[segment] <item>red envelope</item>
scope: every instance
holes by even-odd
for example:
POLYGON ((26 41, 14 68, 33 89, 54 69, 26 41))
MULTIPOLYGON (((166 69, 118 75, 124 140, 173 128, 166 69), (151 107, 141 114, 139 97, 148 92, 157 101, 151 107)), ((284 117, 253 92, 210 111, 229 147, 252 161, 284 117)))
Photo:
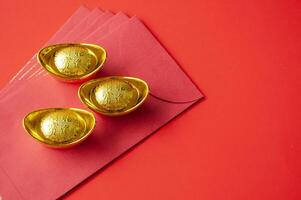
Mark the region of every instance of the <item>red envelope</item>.
POLYGON ((78 85, 59 82, 49 76, 43 76, 35 80, 27 81, 19 92, 6 96, 0 104, 0 135, 0 164, 2 171, 0 186, 0 194, 5 198, 13 198, 17 199, 19 194, 23 199, 53 199, 57 198, 97 171, 167 123, 179 114, 203 97, 201 93, 147 29, 137 18, 133 18, 105 38, 98 41, 99 44, 105 47, 108 53, 108 59, 100 76, 117 74, 122 75, 137 76, 144 79, 149 83, 151 94, 143 106, 131 114, 120 117, 105 117, 95 113, 97 124, 94 132, 84 143, 72 149, 66 150, 55 150, 43 147, 26 134, 21 126, 23 117, 29 112, 36 109, 47 107, 73 107, 86 108, 80 102, 77 96, 78 85))

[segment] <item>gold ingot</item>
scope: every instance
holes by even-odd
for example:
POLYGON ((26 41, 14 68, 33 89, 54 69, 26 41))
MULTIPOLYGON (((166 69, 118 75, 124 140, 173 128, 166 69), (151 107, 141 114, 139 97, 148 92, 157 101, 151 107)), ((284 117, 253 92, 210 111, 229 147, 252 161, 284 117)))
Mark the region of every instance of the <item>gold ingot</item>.
POLYGON ((77 43, 73 44, 59 44, 48 46, 40 50, 37 56, 38 61, 47 72, 59 79, 64 81, 71 82, 75 82, 82 81, 86 80, 92 76, 101 69, 106 58, 106 51, 101 47, 94 44, 90 44, 77 43))
POLYGON ((71 108, 51 108, 47 109, 43 109, 32 112, 27 115, 23 120, 23 126, 26 131, 36 140, 41 143, 49 147, 56 148, 65 148, 73 146, 80 143, 86 139, 92 132, 95 126, 96 121, 94 115, 87 111, 81 109, 71 108))
POLYGON ((138 108, 146 99, 148 95, 149 91, 148 86, 146 82, 140 79, 131 77, 125 77, 113 76, 97 79, 91 80, 81 85, 78 92, 79 97, 82 102, 90 108, 98 113, 103 114, 109 116, 117 116, 126 114, 138 108))

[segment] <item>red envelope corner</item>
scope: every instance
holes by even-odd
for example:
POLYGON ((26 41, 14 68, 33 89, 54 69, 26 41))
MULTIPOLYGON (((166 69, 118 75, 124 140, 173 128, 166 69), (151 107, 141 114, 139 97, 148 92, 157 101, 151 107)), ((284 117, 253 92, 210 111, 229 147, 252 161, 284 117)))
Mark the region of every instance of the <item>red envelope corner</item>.
POLYGON ((105 47, 108 54, 107 61, 99 76, 112 75, 134 76, 146 80, 150 86, 151 94, 143 106, 131 114, 115 118, 105 117, 95 113, 97 123, 94 133, 82 144, 75 148, 61 151, 46 148, 36 142, 25 133, 21 124, 23 117, 30 111, 45 107, 73 107, 86 108, 79 100, 77 96, 78 85, 62 83, 57 81, 49 76, 44 76, 26 83, 20 91, 4 98, 0 103, 0 135, 0 164, 3 173, 8 177, 6 182, 0 182, 0 191, 8 191, 17 190, 24 199, 54 199, 60 196, 100 169, 164 125, 203 97, 201 93, 154 37, 140 21, 134 17, 104 38, 100 39, 96 36, 93 41, 105 47))
POLYGON ((71 30, 68 34, 67 34, 62 38, 68 38, 68 42, 73 42, 79 39, 79 38, 83 38, 95 29, 95 27, 99 27, 109 19, 114 16, 111 12, 108 11, 102 12, 98 9, 96 9, 92 11, 90 15, 77 26, 71 30), (94 11, 95 13, 95 14, 93 13, 94 11))

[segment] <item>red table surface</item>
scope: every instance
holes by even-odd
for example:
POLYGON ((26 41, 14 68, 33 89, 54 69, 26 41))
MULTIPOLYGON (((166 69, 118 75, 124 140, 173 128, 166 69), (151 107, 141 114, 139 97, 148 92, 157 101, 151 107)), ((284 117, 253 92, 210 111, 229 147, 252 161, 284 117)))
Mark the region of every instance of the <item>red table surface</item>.
POLYGON ((88 199, 135 199, 139 200, 168 199, 198 199, 209 200, 232 199, 284 200, 301 199, 301 163, 300 159, 301 129, 301 58, 300 54, 301 44, 301 1, 293 0, 255 0, 251 1, 233 0, 188 0, 184 1, 164 0, 129 0, 51 1, 29 0, 23 1, 7 0, 0 3, 0 16, 1 70, 0 81, 2 87, 20 68, 47 40, 82 3, 93 9, 96 6, 116 12, 121 10, 130 15, 136 15, 142 19, 206 95, 206 99, 197 104, 130 151, 71 191, 64 198, 69 200, 88 199))

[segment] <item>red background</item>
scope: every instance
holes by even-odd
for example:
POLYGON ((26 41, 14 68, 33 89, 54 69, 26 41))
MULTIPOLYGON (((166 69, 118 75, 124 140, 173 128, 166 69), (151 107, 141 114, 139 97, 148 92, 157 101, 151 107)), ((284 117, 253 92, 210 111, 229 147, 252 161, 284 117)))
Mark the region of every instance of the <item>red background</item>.
POLYGON ((206 200, 229 199, 289 200, 294 199, 301 199, 301 163, 300 159, 301 129, 301 58, 300 54, 301 44, 301 2, 296 0, 255 0, 251 1, 233 0, 187 0, 183 1, 167 0, 129 0, 51 1, 29 0, 24 1, 6 0, 0 3, 0 17, 1 69, 0 82, 2 87, 20 68, 47 40, 82 3, 93 9, 96 6, 116 12, 121 10, 130 15, 136 15, 142 19, 207 96, 205 100, 197 104, 146 140, 65 196, 67 200, 88 199, 141 199, 145 200, 160 199, 202 199, 206 200))

